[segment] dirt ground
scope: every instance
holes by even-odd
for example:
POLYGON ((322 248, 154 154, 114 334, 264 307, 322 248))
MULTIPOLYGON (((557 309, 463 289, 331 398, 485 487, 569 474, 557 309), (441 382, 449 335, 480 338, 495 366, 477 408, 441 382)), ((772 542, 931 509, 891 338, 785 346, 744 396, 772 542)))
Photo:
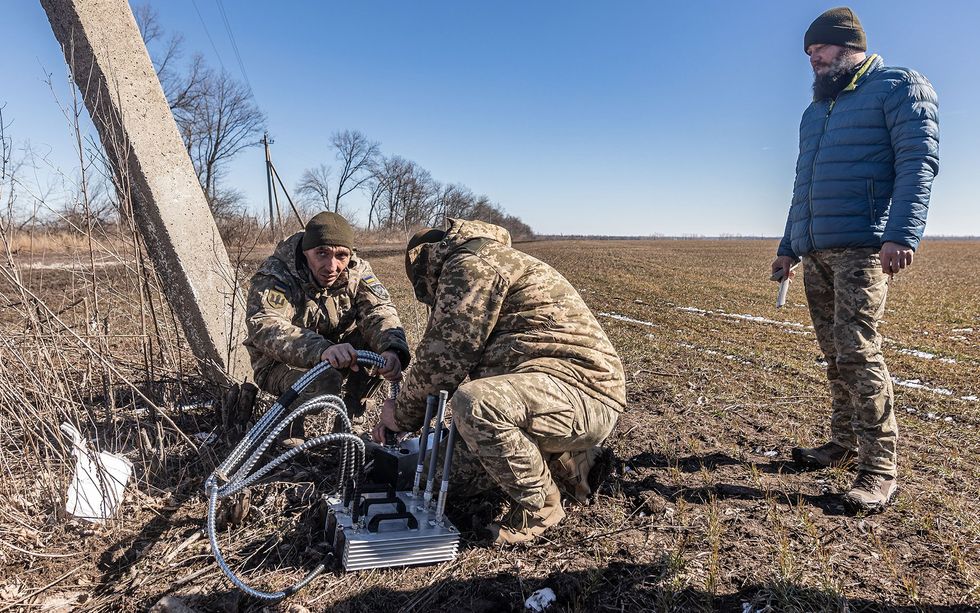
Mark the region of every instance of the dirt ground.
MULTIPOLYGON (((354 573, 328 572, 272 610, 395 610, 520 611, 529 595, 546 586, 557 595, 554 611, 976 611, 980 601, 980 270, 974 264, 979 242, 926 240, 911 270, 894 278, 882 327, 885 356, 894 379, 900 435, 900 494, 887 513, 867 517, 847 515, 838 499, 854 476, 845 469, 799 472, 790 460, 790 447, 824 442, 829 428, 829 397, 800 282, 792 286, 788 307, 775 309, 776 284, 767 281, 774 241, 653 240, 524 242, 519 247, 558 268, 584 296, 619 351, 627 371, 629 405, 608 443, 615 455, 614 470, 590 507, 569 507, 569 517, 536 545, 509 550, 493 549, 475 525, 499 509, 489 502, 451 512, 462 532, 463 548, 456 561, 435 566, 354 573)), ((205 539, 197 538, 206 513, 202 482, 229 450, 226 440, 194 450, 170 432, 156 462, 142 456, 119 518, 104 528, 65 520, 53 509, 37 505, 36 523, 19 528, 4 517, 2 538, 15 547, 0 547, 0 610, 144 610, 168 595, 199 611, 262 610, 263 604, 242 597, 218 570, 205 539)), ((296 581, 322 559, 314 494, 330 458, 316 456, 299 463, 254 497, 241 523, 224 525, 221 542, 229 559, 257 588, 278 588, 296 581)), ((370 258, 375 271, 392 292, 411 340, 418 340, 426 314, 411 298, 400 255, 382 251, 370 258)), ((167 404, 186 433, 221 431, 216 400, 204 389, 185 382, 167 404)), ((115 286, 118 308, 125 308, 131 287, 115 286)), ((141 410, 138 399, 120 405, 120 412, 141 410)), ((124 452, 134 443, 116 438, 124 452)))

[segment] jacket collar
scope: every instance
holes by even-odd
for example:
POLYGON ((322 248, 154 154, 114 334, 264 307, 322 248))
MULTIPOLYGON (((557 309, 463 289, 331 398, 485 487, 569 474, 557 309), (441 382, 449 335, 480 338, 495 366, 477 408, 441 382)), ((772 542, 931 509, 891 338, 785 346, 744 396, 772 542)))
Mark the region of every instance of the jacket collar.
POLYGON ((879 68, 883 65, 883 61, 878 54, 873 54, 865 59, 861 66, 852 78, 849 84, 843 89, 841 93, 855 90, 864 79, 865 75, 879 68))

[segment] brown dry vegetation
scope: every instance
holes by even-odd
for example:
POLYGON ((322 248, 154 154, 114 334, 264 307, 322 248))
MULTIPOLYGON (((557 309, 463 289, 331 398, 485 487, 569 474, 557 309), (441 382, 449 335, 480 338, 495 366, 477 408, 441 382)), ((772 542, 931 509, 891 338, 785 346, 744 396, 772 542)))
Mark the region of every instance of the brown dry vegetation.
MULTIPOLYGON (((525 243, 520 247, 559 268, 583 294, 621 353, 628 375, 629 408, 609 442, 617 459, 614 472, 591 507, 578 508, 540 544, 509 551, 493 550, 472 526, 471 513, 484 519, 492 505, 456 509, 452 517, 463 529, 464 547, 457 561, 434 567, 324 575, 277 609, 299 602, 312 610, 522 610, 524 598, 541 586, 555 589, 559 610, 741 610, 745 602, 755 610, 973 610, 980 601, 980 404, 969 398, 980 394, 980 275, 972 264, 977 242, 926 241, 910 271, 895 278, 883 327, 890 370, 903 381, 917 380, 932 389, 895 388, 901 433, 900 494, 894 507, 880 516, 845 516, 836 496, 852 479, 846 470, 797 472, 789 461, 790 446, 820 442, 827 434, 829 400, 800 285, 792 287, 788 309, 774 309, 775 285, 766 281, 772 241, 556 241, 525 243)), ((221 396, 200 384, 152 274, 146 274, 131 248, 118 265, 92 266, 87 254, 66 268, 27 266, 22 252, 0 270, 0 611, 61 602, 85 610, 135 610, 171 595, 200 610, 261 609, 238 595, 217 568, 199 531, 205 515, 202 481, 230 448, 227 439, 212 447, 185 442, 168 420, 186 434, 222 430, 216 408, 189 405, 221 396), (102 528, 64 518, 64 493, 73 465, 56 425, 70 420, 103 448, 128 455, 137 471, 118 518, 102 528)), ((325 456, 315 456, 254 495, 243 523, 222 529, 222 542, 230 561, 260 588, 280 588, 300 578, 321 556, 308 484, 321 484, 325 456)), ((399 255, 380 251, 371 264, 393 293, 411 339, 417 340, 426 315, 411 299, 399 255)))

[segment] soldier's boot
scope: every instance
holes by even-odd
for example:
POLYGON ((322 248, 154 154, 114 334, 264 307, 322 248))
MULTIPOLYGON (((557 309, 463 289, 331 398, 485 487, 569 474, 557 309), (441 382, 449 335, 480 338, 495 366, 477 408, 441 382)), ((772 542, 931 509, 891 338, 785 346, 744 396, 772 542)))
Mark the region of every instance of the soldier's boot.
POLYGON ((595 446, 588 449, 579 451, 567 451, 549 460, 549 468, 556 483, 564 493, 579 503, 584 505, 588 503, 591 496, 608 476, 611 468, 611 452, 601 447, 595 446))
POLYGON ((291 423, 284 433, 284 438, 278 442, 278 446, 284 450, 289 450, 298 447, 304 443, 306 439, 305 434, 305 426, 303 417, 300 417, 291 423))
POLYGON ((846 508, 853 513, 860 512, 873 513, 882 512, 891 501, 898 489, 897 478, 892 476, 862 470, 858 472, 853 487, 843 496, 843 501, 846 508))
POLYGON ((843 467, 857 459, 857 453, 834 442, 829 442, 818 447, 812 448, 796 447, 792 448, 792 457, 796 463, 809 468, 843 467))
POLYGON ((552 491, 546 495, 544 506, 539 510, 533 511, 515 503, 510 513, 498 523, 493 523, 489 527, 494 539, 494 544, 498 546, 509 546, 531 542, 540 536, 549 528, 559 523, 566 516, 561 504, 561 494, 557 487, 553 487, 552 491))
POLYGON ((345 383, 342 396, 349 417, 356 423, 363 421, 362 417, 371 405, 371 400, 380 388, 383 382, 382 377, 369 375, 366 368, 362 366, 357 372, 352 372, 345 383))

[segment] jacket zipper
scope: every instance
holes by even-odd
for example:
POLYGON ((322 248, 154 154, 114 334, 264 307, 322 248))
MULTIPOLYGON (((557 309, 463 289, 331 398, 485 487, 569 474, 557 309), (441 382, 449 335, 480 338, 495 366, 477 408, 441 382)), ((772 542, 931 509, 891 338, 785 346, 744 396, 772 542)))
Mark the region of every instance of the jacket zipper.
POLYGON ((876 217, 875 213, 876 209, 876 203, 874 182, 874 178, 868 179, 870 204, 870 208, 869 212, 871 224, 874 225, 876 221, 876 217))
POLYGON ((813 160, 811 167, 811 173, 809 193, 809 224, 808 224, 812 250, 816 250, 816 247, 813 228, 814 219, 813 208, 813 186, 815 175, 815 171, 816 163, 822 141, 827 129, 832 111, 836 102, 836 98, 830 101, 825 117, 823 128, 819 138, 817 147, 814 153, 813 160))

